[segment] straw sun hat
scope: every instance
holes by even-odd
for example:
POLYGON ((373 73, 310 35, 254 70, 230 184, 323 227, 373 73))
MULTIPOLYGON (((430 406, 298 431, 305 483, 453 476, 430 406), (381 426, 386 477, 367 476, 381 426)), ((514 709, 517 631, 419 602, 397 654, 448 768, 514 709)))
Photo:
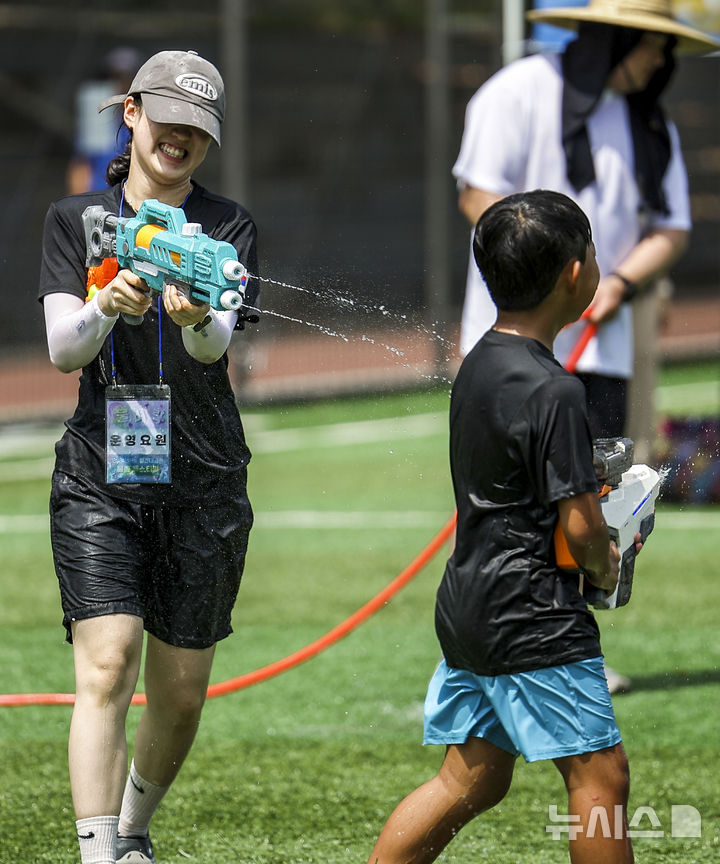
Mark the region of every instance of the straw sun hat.
POLYGON ((720 41, 688 25, 683 24, 674 18, 670 0, 590 0, 589 5, 585 7, 570 7, 543 9, 528 12, 527 17, 529 21, 546 23, 575 30, 580 22, 601 23, 672 35, 678 38, 678 48, 688 51, 706 51, 720 48, 720 41))

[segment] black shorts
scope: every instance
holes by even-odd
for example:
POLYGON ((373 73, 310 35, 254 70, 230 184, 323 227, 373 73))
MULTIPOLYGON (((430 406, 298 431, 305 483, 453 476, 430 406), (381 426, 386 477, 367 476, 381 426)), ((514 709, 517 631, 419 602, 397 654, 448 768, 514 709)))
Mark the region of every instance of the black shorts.
POLYGON ((173 646, 196 649, 208 648, 231 633, 231 615, 240 584, 253 515, 243 484, 237 496, 209 506, 202 502, 184 507, 161 507, 138 504, 109 496, 106 491, 82 480, 56 471, 53 478, 50 506, 51 539, 56 572, 58 576, 67 640, 72 642, 70 622, 119 612, 144 618, 144 629, 162 641, 173 646))

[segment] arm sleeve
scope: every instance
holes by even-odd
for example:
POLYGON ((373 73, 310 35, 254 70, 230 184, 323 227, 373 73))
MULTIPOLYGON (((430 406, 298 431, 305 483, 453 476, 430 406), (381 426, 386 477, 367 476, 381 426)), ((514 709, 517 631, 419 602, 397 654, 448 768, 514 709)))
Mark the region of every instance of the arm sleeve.
POLYGON ((97 297, 86 303, 72 295, 64 293, 53 293, 44 298, 44 308, 48 348, 51 361, 57 368, 64 372, 70 372, 81 368, 91 361, 100 351, 105 339, 117 320, 118 316, 109 317, 104 315, 97 304, 97 297))
POLYGON ((238 318, 238 312, 234 310, 223 312, 211 309, 209 313, 211 321, 199 331, 195 331, 193 326, 184 327, 182 331, 183 342, 186 350, 192 357, 200 362, 207 363, 215 362, 224 354, 228 347, 238 318))

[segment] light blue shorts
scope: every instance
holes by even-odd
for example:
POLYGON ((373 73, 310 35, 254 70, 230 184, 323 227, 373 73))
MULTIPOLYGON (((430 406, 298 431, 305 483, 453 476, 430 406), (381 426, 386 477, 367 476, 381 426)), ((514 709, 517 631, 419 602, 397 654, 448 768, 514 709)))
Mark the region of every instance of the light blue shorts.
POLYGON ((602 656, 588 660, 521 673, 487 677, 449 667, 443 659, 429 684, 425 703, 424 744, 462 744, 470 737, 482 738, 516 756, 521 754, 529 762, 591 752, 616 745, 621 741, 604 672, 602 656))

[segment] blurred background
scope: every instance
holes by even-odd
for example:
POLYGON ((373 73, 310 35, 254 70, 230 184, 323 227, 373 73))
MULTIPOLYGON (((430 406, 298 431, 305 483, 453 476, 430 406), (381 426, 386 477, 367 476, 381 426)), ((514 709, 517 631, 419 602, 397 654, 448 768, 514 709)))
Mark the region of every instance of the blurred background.
MULTIPOLYGON (((158 0, 17 2, 0 3, 0 297, 0 420, 63 417, 75 407, 76 376, 57 373, 47 360, 41 307, 36 298, 43 219, 49 202, 88 183, 92 150, 118 131, 98 128, 95 107, 106 93, 124 92, 126 80, 149 55, 163 49, 193 49, 219 65, 226 83, 228 106, 223 149, 213 149, 197 181, 246 204, 258 224, 261 274, 263 321, 234 340, 231 361, 241 403, 449 383, 458 361, 456 342, 465 282, 469 231, 457 210, 451 167, 459 150, 465 107, 471 95, 500 65, 530 50, 530 35, 522 21, 527 4, 513 0, 379 0, 158 0)), ((718 356, 720 338, 720 56, 682 58, 666 103, 680 131, 690 178, 694 227, 690 249, 671 274, 675 292, 665 308, 660 339, 650 336, 661 363, 680 358, 718 356)), ((709 31, 720 32, 720 3, 710 1, 675 3, 677 11, 709 31)))

